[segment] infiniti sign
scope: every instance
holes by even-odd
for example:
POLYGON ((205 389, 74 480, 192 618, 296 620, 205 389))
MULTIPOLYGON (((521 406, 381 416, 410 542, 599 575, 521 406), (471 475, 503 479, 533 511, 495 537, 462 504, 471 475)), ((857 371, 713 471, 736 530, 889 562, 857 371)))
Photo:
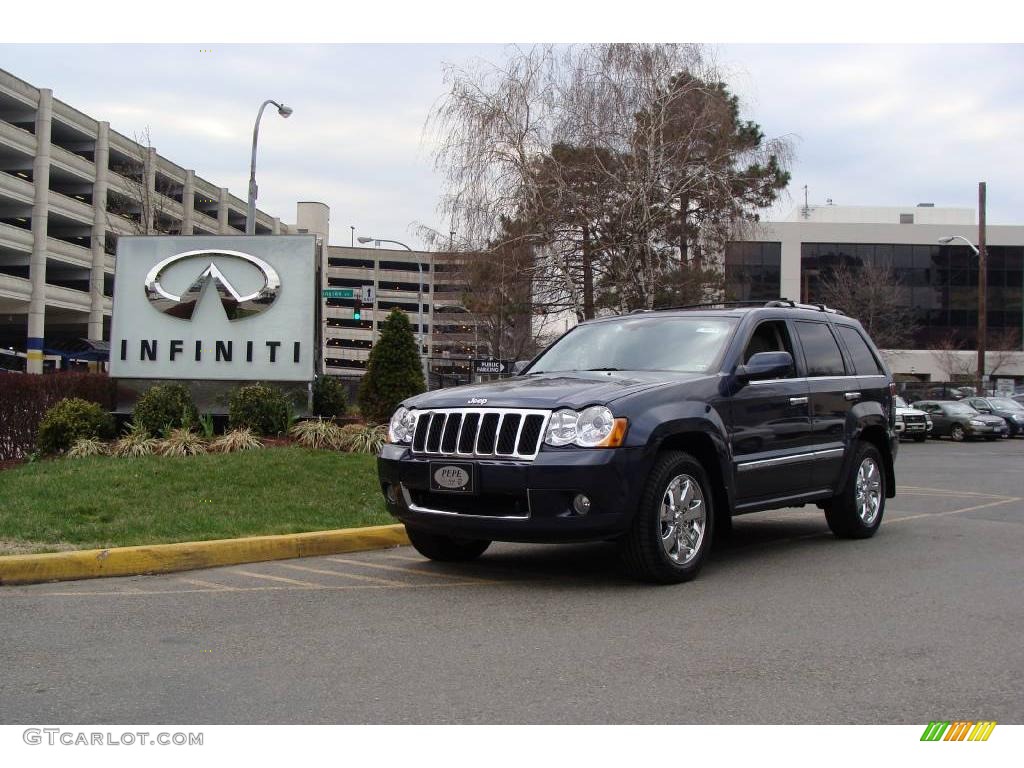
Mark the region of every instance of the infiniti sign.
POLYGON ((312 381, 316 353, 317 271, 315 237, 310 235, 194 236, 121 237, 118 242, 111 338, 111 375, 119 378, 221 380, 312 381))
POLYGON ((238 251, 220 250, 193 250, 171 256, 154 265, 146 276, 144 286, 148 300, 158 310, 175 317, 191 319, 203 289, 208 282, 214 285, 226 314, 231 321, 257 314, 267 309, 276 300, 281 284, 278 273, 265 261, 249 254, 238 251), (248 263, 256 267, 262 275, 263 284, 257 291, 241 296, 212 260, 215 256, 248 263), (199 256, 208 259, 208 265, 180 297, 165 290, 160 281, 167 268, 186 259, 197 259, 199 256))

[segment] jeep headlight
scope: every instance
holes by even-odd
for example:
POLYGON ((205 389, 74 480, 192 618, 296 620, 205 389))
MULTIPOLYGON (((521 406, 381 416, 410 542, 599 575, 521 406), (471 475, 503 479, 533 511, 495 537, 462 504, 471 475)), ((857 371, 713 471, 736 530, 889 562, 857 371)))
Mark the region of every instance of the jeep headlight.
POLYGON ((545 438, 547 444, 558 447, 574 444, 580 447, 619 447, 624 441, 628 423, 625 418, 615 418, 610 409, 604 406, 591 406, 580 412, 570 409, 562 409, 554 412, 549 420, 545 438))
POLYGON ((388 430, 388 437, 390 442, 399 444, 404 443, 408 444, 412 442, 414 428, 416 419, 412 411, 404 407, 399 407, 390 420, 388 430))

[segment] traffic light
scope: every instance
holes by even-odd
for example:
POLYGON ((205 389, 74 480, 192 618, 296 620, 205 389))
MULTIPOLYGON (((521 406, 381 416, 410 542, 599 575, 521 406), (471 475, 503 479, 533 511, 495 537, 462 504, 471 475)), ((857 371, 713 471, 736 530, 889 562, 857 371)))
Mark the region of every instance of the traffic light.
POLYGON ((362 300, 361 298, 357 297, 354 302, 353 317, 354 320, 359 321, 361 320, 362 300))

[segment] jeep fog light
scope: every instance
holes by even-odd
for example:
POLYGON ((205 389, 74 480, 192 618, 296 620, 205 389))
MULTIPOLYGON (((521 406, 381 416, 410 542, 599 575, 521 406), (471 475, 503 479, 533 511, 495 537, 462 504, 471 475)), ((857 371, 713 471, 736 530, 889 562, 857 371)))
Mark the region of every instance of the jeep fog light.
POLYGON ((577 494, 573 500, 573 506, 574 510, 577 514, 582 516, 589 513, 591 505, 590 499, 585 494, 577 494))

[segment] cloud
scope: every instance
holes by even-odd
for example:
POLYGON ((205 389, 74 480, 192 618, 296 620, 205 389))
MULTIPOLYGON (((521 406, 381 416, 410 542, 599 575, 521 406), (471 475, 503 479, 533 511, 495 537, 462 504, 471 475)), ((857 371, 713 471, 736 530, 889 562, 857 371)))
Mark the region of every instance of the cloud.
MULTIPOLYGON (((149 125, 154 145, 167 157, 243 197, 247 185, 252 124, 259 104, 267 97, 282 100, 296 111, 287 121, 267 112, 261 125, 258 170, 261 208, 294 222, 296 200, 319 199, 331 205, 336 234, 343 243, 349 223, 365 232, 409 234, 412 222, 432 223, 447 232, 436 211, 444 186, 420 133, 429 111, 444 89, 441 61, 465 63, 472 57, 501 58, 502 46, 435 45, 213 46, 213 53, 200 53, 198 46, 32 46, 0 45, 5 68, 38 86, 54 88, 55 96, 131 137, 149 125)), ((989 181, 991 221, 1020 224, 1024 195, 1016 177, 1024 160, 1024 45, 727 45, 714 50, 728 81, 742 99, 742 115, 757 120, 768 135, 797 137, 791 193, 770 215, 785 216, 808 184, 812 203, 899 205, 920 202, 975 206, 977 180, 989 181)))

